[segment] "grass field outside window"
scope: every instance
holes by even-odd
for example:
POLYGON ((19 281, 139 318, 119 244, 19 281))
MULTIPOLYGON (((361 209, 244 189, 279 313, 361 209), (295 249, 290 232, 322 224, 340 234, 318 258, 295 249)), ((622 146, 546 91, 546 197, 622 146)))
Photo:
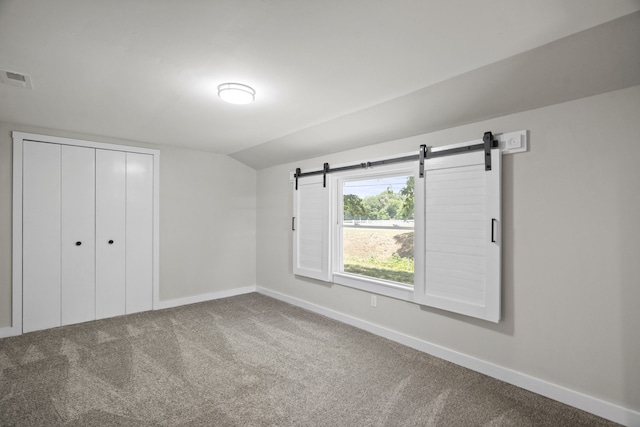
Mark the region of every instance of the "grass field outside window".
POLYGON ((414 273, 413 241, 414 233, 412 229, 382 229, 373 227, 369 228, 365 226, 349 227, 343 227, 343 272, 372 277, 404 284, 413 285, 414 273))

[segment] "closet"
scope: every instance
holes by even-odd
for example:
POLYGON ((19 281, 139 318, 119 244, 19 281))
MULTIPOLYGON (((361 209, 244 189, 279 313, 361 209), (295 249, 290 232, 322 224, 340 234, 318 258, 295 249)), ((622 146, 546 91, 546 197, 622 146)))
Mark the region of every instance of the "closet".
POLYGON ((83 144, 77 141, 57 138, 46 141, 22 137, 19 144, 14 143, 14 149, 21 149, 22 187, 22 269, 22 333, 153 309, 157 266, 157 199, 157 151, 94 143, 83 144))

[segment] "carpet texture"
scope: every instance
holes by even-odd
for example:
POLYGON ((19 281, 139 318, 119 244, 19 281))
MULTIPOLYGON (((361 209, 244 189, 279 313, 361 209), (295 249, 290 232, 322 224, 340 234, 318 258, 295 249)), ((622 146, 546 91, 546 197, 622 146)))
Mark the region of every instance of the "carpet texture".
POLYGON ((616 424, 349 326, 258 294, 249 294, 230 298, 159 311, 142 313, 37 332, 0 340, 0 426, 436 426, 611 426, 616 424))

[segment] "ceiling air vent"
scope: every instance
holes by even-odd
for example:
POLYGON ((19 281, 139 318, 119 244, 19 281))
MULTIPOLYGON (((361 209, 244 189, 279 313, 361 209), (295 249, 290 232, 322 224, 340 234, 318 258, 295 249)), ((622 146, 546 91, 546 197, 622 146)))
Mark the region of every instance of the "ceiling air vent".
POLYGON ((0 81, 4 84, 11 86, 32 89, 31 78, 27 75, 15 72, 3 70, 0 70, 0 81))

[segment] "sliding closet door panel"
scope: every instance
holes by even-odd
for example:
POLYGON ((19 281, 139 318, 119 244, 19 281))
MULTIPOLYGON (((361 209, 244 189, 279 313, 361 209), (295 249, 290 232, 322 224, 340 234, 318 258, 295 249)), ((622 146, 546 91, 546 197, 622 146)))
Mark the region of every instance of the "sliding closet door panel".
POLYGON ((126 312, 130 313, 148 310, 152 310, 153 292, 153 163, 153 155, 126 153, 126 160, 127 179, 126 184, 126 312))
POLYGON ((62 146, 62 239, 61 243, 62 265, 62 284, 61 288, 62 296, 61 309, 63 325, 77 323, 95 319, 95 150, 90 148, 71 146, 62 146))
POLYGON ((61 275, 60 266, 61 210, 60 203, 61 183, 60 178, 61 174, 60 165, 61 149, 60 145, 25 141, 23 147, 23 303, 23 332, 27 332, 59 326, 61 322, 60 311, 60 279, 61 275))
POLYGON ((122 315, 126 313, 125 276, 125 212, 126 190, 126 154, 123 152, 97 149, 96 154, 96 319, 122 315))

